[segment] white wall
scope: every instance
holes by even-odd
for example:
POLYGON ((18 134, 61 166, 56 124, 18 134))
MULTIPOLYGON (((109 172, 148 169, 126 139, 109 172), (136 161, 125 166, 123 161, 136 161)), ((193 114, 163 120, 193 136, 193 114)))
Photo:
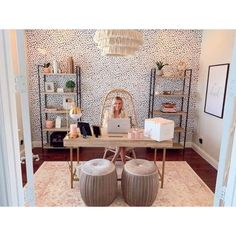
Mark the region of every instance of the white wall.
POLYGON ((218 118, 208 114, 204 113, 204 109, 206 88, 208 71, 208 66, 211 65, 225 63, 231 63, 232 57, 234 37, 236 30, 205 30, 203 34, 200 61, 198 90, 196 117, 196 120, 193 138, 193 148, 205 158, 211 164, 216 168, 218 164, 220 150, 221 140, 223 128, 223 119, 218 118), (199 138, 203 138, 203 144, 199 144, 199 138))

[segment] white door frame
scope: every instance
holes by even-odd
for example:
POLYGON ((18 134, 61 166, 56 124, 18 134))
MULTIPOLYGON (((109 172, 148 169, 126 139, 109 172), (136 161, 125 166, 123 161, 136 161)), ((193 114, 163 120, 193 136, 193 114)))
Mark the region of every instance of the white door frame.
POLYGON ((0 139, 1 155, 0 164, 1 168, 0 191, 2 196, 1 200, 0 205, 5 206, 24 206, 24 194, 23 190, 22 181, 20 161, 20 155, 18 135, 17 116, 16 110, 15 91, 15 82, 14 80, 15 76, 13 72, 12 48, 11 45, 11 32, 7 30, 0 30, 0 89, 0 120, 1 126, 0 131, 0 139))
POLYGON ((218 169, 216 187, 214 203, 215 206, 236 206, 236 170, 235 166, 236 162, 236 39, 235 37, 234 45, 232 61, 230 67, 226 98, 225 102, 224 121, 223 133, 220 154, 218 169))

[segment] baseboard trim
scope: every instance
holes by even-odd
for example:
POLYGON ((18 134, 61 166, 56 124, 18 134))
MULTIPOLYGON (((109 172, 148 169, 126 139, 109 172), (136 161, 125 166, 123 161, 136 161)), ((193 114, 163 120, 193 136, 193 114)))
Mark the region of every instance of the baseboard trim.
POLYGON ((192 143, 192 147, 194 151, 195 151, 204 159, 217 170, 218 168, 218 162, 211 156, 198 146, 194 143, 192 143))
POLYGON ((192 148, 192 142, 186 142, 185 147, 188 148, 192 148))

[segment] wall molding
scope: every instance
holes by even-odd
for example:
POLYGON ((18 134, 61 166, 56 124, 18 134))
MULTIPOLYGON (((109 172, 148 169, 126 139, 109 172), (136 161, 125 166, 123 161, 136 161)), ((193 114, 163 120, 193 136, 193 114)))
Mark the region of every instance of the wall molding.
POLYGON ((211 156, 201 148, 197 145, 194 143, 192 143, 192 147, 194 151, 195 151, 204 159, 210 164, 217 170, 218 168, 218 162, 211 156))

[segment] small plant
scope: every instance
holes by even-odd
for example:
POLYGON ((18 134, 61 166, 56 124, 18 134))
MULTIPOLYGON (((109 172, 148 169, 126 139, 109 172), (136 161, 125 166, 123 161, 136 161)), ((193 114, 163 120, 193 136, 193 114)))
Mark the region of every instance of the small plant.
POLYGON ((75 82, 71 80, 70 80, 66 82, 66 88, 71 89, 73 90, 75 87, 75 82))
POLYGON ((161 61, 157 61, 156 63, 158 70, 160 70, 165 66, 169 64, 165 64, 161 61))

